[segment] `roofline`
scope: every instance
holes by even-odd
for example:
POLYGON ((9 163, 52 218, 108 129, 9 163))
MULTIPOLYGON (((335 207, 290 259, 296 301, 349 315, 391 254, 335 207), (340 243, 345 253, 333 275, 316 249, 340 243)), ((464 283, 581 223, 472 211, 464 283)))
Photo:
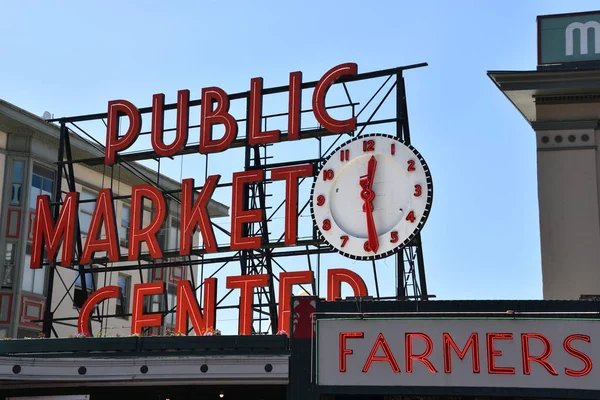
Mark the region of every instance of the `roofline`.
POLYGON ((559 18, 563 17, 580 16, 587 15, 596 14, 600 13, 600 9, 596 11, 590 11, 580 12, 570 13, 552 14, 540 15, 536 17, 536 21, 538 21, 543 18, 559 18))
POLYGON ((541 96, 572 95, 584 95, 600 93, 600 68, 590 68, 564 69, 544 69, 520 71, 497 71, 491 70, 486 73, 498 88, 521 113, 529 123, 536 121, 535 98, 541 96))
POLYGON ((525 114, 515 103, 501 87, 497 80, 494 77, 494 75, 506 73, 510 72, 508 71, 488 71, 487 74, 494 84, 498 89, 504 96, 519 112, 524 119, 529 123, 531 123, 530 119, 525 115, 525 114))

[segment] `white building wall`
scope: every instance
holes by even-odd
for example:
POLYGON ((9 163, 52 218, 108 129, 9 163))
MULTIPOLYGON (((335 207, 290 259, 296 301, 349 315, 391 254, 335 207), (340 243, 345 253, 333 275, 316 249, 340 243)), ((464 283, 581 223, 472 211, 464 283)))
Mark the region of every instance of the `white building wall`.
POLYGON ((545 299, 579 299, 582 294, 600 294, 600 235, 599 194, 600 163, 595 145, 595 137, 598 133, 591 129, 545 130, 537 132, 538 152, 538 191, 541 247, 543 271, 543 295, 545 299), (581 140, 584 135, 589 139, 586 141, 581 140))

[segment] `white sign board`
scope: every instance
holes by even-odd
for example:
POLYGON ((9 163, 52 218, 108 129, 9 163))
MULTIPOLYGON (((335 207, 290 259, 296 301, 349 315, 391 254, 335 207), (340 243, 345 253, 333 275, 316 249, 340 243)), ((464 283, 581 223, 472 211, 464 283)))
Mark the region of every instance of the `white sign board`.
POLYGON ((593 320, 531 319, 453 319, 363 319, 317 320, 317 384, 324 386, 413 386, 538 388, 600 390, 600 365, 594 365, 600 361, 600 321, 593 320))

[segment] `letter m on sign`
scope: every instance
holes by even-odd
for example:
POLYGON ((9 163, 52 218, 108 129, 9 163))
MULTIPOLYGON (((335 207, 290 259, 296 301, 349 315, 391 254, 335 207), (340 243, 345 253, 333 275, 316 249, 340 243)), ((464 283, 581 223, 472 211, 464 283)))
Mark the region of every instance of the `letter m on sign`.
POLYGON ((594 54, 600 54, 600 22, 594 21, 589 21, 584 23, 578 22, 573 22, 566 27, 565 36, 565 52, 566 56, 574 56, 575 38, 575 32, 579 31, 579 43, 580 55, 588 54, 588 36, 590 33, 594 39, 594 54))
POLYGON ((41 195, 37 197, 36 206, 36 211, 34 223, 34 233, 32 247, 31 268, 40 268, 42 264, 44 246, 46 248, 48 260, 52 263, 55 259, 62 241, 62 254, 61 265, 66 266, 70 265, 72 260, 74 239, 74 233, 77 214, 77 209, 79 193, 75 192, 70 192, 65 197, 59 214, 55 224, 53 223, 50 208, 50 198, 46 195, 41 195))

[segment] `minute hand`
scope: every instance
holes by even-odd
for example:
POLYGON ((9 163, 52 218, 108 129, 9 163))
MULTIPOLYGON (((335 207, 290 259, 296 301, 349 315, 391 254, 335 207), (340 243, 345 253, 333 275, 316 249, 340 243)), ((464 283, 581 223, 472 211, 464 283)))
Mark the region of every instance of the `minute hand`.
POLYGON ((366 204, 366 214, 367 224, 368 236, 369 246, 371 250, 375 253, 377 252, 379 246, 377 233, 373 216, 373 210, 372 203, 366 204))
POLYGON ((367 223, 367 227, 369 246, 372 251, 376 253, 378 249, 378 238, 373 216, 373 200, 376 198, 375 193, 372 189, 377 163, 377 159, 373 156, 368 160, 367 171, 367 175, 360 178, 359 183, 361 187, 361 197, 364 202, 362 211, 366 213, 367 223))

